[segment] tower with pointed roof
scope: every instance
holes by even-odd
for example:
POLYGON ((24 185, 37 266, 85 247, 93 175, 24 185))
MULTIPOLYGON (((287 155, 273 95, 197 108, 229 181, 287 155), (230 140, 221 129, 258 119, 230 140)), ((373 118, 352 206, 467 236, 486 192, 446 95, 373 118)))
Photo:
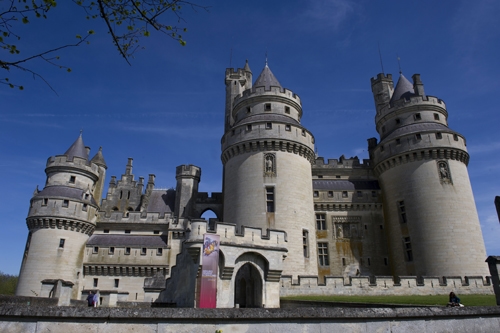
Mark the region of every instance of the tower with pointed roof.
POLYGON ((40 191, 36 189, 30 203, 29 213, 26 220, 29 232, 20 272, 16 294, 26 296, 37 296, 40 290, 40 282, 50 280, 59 279, 74 285, 72 298, 79 298, 79 285, 83 278, 82 269, 83 252, 87 241, 95 228, 100 199, 102 192, 105 173, 107 167, 101 149, 90 161, 88 154, 90 149, 85 147, 81 134, 64 154, 50 157, 47 162, 45 171, 47 176, 45 187, 40 191))
POLYGON ((248 80, 244 81, 241 76, 249 70, 247 62, 244 69, 226 69, 226 129, 222 138, 223 184, 224 201, 223 218, 224 222, 235 223, 242 233, 245 226, 261 228, 265 234, 267 229, 285 230, 287 238, 279 240, 288 251, 285 257, 283 274, 295 276, 317 274, 316 245, 313 237, 315 233, 311 170, 311 165, 314 160, 314 136, 301 124, 302 108, 299 96, 287 89, 283 88, 266 63, 265 66, 253 85, 248 80))
POLYGON ((390 255, 391 266, 395 275, 444 276, 488 275, 487 268, 483 263, 486 253, 467 169, 469 157, 464 136, 448 127, 448 113, 445 103, 440 99, 426 94, 419 73, 412 76, 413 84, 401 72, 394 90, 391 75, 380 74, 371 80, 376 109, 376 129, 380 136, 380 143, 375 139, 369 139, 369 151, 384 198, 384 211, 390 255))

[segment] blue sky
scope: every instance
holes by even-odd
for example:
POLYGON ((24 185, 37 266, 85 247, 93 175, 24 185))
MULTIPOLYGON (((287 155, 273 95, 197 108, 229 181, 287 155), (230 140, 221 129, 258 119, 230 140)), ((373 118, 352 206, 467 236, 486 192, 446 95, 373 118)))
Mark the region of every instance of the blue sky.
POLYGON ((302 98, 304 112, 302 123, 315 135, 318 154, 326 159, 341 156, 367 158, 367 138, 378 137, 374 123, 375 112, 369 79, 382 71, 377 44, 381 48, 384 70, 397 78, 399 55, 403 72, 408 79, 415 73, 420 73, 427 94, 439 97, 446 102, 449 114, 449 127, 466 136, 470 157, 469 171, 488 255, 500 255, 500 227, 493 202, 495 195, 500 195, 500 139, 498 107, 500 63, 500 24, 496 15, 500 12, 500 1, 401 1, 339 0, 255 1, 200 1, 210 7, 210 11, 184 9, 187 46, 183 47, 163 35, 154 33, 145 40, 129 66, 113 47, 102 22, 85 20, 82 10, 66 0, 50 12, 47 20, 36 20, 16 28, 22 38, 18 46, 23 54, 29 55, 61 44, 74 42, 75 36, 91 29, 96 31, 89 44, 59 52, 60 62, 72 68, 71 74, 37 61, 29 65, 45 78, 58 93, 53 93, 42 81, 24 73, 2 73, 26 88, 22 91, 0 86, 0 167, 3 189, 0 193, 2 213, 0 217, 0 270, 10 274, 18 274, 28 230, 25 222, 32 193, 38 184, 41 189, 45 182, 44 168, 48 157, 64 153, 83 129, 84 143, 92 148, 91 156, 101 147, 108 166, 107 177, 123 174, 128 157, 133 157, 135 177, 156 174, 156 187, 164 188, 175 187, 175 166, 182 164, 194 164, 202 168, 201 191, 221 192, 220 139, 223 133, 224 103, 224 72, 227 67, 242 67, 247 58, 255 79, 263 68, 267 51, 270 68, 283 86, 292 90, 302 98))

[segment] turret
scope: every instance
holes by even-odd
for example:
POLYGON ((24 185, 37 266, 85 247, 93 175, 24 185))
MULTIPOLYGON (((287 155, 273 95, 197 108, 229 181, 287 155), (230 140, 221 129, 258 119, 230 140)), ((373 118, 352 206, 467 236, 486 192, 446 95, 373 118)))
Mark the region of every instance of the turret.
POLYGON ((300 98, 290 90, 283 88, 266 63, 264 68, 252 86, 238 94, 227 94, 227 106, 232 108, 226 112, 232 122, 226 128, 222 140, 222 159, 224 170, 223 191, 224 195, 223 222, 235 223, 240 230, 244 226, 259 228, 263 230, 272 229, 285 230, 288 239, 282 240, 284 246, 288 247, 288 256, 285 261, 285 269, 283 273, 292 275, 317 274, 316 243, 312 238, 315 232, 311 166, 314 161, 314 137, 306 128, 301 125, 302 109, 300 98))
POLYGON ((226 69, 225 77, 226 93, 225 114, 225 118, 224 122, 226 131, 231 127, 234 122, 231 113, 234 98, 239 95, 245 90, 252 88, 252 73, 248 64, 247 60, 243 69, 239 68, 236 71, 232 68, 226 69))
POLYGON ((192 165, 181 165, 176 168, 176 177, 177 183, 176 190, 175 213, 179 219, 193 217, 193 209, 198 192, 198 188, 201 176, 201 170, 199 167, 192 165))
POLYGON ((35 296, 40 292, 41 281, 47 279, 61 279, 74 284, 72 298, 76 298, 81 275, 81 268, 83 249, 88 238, 94 232, 97 213, 102 181, 105 173, 105 164, 101 154, 95 161, 88 161, 88 149, 84 146, 81 134, 70 148, 62 155, 53 156, 48 159, 45 171, 47 176, 46 185, 42 191, 37 190, 31 200, 27 223, 29 234, 21 269, 16 294, 26 296, 35 296))
POLYGON ((469 159, 464 136, 448 128, 446 105, 442 100, 425 94, 424 87, 419 74, 413 75, 413 84, 401 73, 397 84, 391 96, 381 92, 390 92, 391 84, 386 76, 379 74, 376 79, 371 79, 377 113, 375 119, 380 141, 377 145, 376 139, 369 139, 369 150, 384 197, 384 209, 391 254, 392 266, 396 275, 409 275, 432 276, 453 275, 457 276, 474 275, 488 275, 487 267, 484 263, 486 255, 479 222, 467 170, 469 159))

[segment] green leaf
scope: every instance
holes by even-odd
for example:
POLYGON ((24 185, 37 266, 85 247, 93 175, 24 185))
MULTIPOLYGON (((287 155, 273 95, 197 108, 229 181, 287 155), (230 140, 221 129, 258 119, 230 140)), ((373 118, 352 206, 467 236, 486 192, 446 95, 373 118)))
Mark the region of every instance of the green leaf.
POLYGON ((149 37, 150 36, 150 32, 149 31, 145 31, 144 34, 144 36, 149 37))
POLYGON ((67 68, 67 71, 68 73, 72 71, 71 68, 67 68))
POLYGON ((25 24, 29 23, 29 21, 27 17, 23 17, 22 20, 23 23, 25 24))
POLYGON ((19 90, 24 90, 24 87, 23 86, 19 86, 19 90))
POLYGON ((78 39, 81 39, 82 38, 81 35, 76 35, 77 40, 78 39))
POLYGON ((93 35, 95 33, 94 30, 90 30, 88 31, 89 35, 93 35))

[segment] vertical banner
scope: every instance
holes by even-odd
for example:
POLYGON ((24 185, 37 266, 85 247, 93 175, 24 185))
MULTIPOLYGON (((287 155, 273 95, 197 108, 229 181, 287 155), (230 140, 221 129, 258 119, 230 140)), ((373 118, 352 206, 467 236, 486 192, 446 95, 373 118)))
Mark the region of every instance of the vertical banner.
POLYGON ((202 256, 202 267, 199 308, 216 308, 217 288, 217 278, 219 255, 220 236, 215 234, 204 234, 204 238, 202 256))

